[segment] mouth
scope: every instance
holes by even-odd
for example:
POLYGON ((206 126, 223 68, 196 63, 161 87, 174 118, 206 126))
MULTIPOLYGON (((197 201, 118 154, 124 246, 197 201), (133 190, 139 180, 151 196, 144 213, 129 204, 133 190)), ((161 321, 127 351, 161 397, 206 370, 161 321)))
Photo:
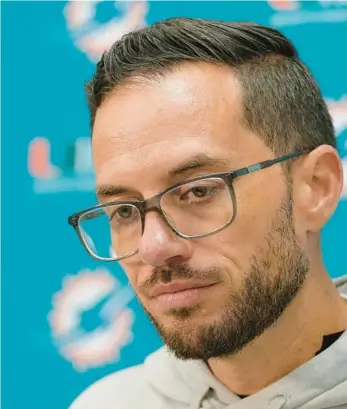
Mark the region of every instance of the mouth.
POLYGON ((186 281, 179 281, 167 284, 159 284, 154 287, 151 292, 151 296, 155 301, 158 307, 165 310, 169 309, 186 308, 200 301, 204 297, 205 297, 210 289, 216 285, 216 283, 206 283, 186 281))

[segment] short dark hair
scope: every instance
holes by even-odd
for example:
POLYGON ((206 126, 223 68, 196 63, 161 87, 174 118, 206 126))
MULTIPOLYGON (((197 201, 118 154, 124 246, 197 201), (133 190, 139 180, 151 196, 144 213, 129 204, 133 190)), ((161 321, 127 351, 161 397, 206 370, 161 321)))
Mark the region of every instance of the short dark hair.
POLYGON ((185 18, 172 18, 128 34, 114 44, 103 56, 98 64, 95 76, 86 85, 92 127, 98 108, 115 87, 123 81, 132 77, 152 77, 164 75, 174 67, 185 62, 205 62, 232 67, 234 73, 241 86, 243 101, 242 121, 253 131, 258 134, 275 153, 280 154, 295 150, 307 149, 311 150, 322 144, 328 144, 336 148, 336 142, 332 121, 318 86, 310 71, 300 59, 294 46, 285 36, 275 29, 250 22, 222 22, 209 20, 185 18))

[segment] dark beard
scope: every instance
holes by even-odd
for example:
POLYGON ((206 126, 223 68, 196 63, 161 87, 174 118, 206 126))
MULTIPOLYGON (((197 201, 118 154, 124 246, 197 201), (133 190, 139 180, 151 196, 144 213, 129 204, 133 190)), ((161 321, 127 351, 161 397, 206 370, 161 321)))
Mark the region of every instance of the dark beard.
MULTIPOLYGON (((177 317, 179 323, 176 328, 169 329, 164 327, 147 311, 167 347, 180 359, 197 359, 206 360, 236 354, 276 322, 303 286, 309 267, 308 259, 298 243, 295 234, 292 216, 291 197, 282 205, 273 224, 272 231, 264 238, 268 245, 265 254, 261 257, 254 256, 250 268, 237 292, 232 290, 225 305, 223 314, 212 323, 193 326, 189 318, 199 310, 199 305, 189 308, 183 308, 170 311, 170 315, 177 317)), ((162 272, 168 282, 172 278, 203 278, 201 272, 195 272, 183 265, 178 265, 162 272)), ((211 277, 211 270, 205 272, 206 277, 211 277)), ((214 270, 212 274, 219 275, 218 270, 214 270)))

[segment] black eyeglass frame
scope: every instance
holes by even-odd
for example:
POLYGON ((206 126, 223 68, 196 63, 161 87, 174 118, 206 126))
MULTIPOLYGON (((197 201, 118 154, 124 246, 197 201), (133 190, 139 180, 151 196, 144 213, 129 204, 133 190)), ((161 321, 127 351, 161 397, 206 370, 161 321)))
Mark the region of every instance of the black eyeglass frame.
POLYGON ((118 261, 135 255, 138 251, 138 249, 132 253, 118 258, 103 258, 92 252, 84 238, 79 225, 81 217, 86 214, 96 211, 102 208, 118 205, 131 205, 137 208, 141 216, 142 230, 141 235, 143 234, 145 226, 145 217, 148 211, 156 211, 163 219, 174 233, 178 236, 185 239, 202 238, 212 235, 228 227, 235 219, 237 211, 237 205, 236 198, 233 186, 233 181, 237 178, 244 175, 252 173, 256 171, 270 167, 274 165, 304 155, 310 151, 304 150, 285 155, 271 160, 267 160, 245 167, 229 172, 216 173, 200 176, 182 181, 167 188, 151 198, 144 200, 133 200, 115 201, 97 205, 83 210, 68 217, 68 222, 75 230, 83 246, 90 255, 94 258, 105 262, 118 261), (177 230, 165 214, 161 207, 161 200, 164 195, 173 190, 183 185, 201 180, 212 179, 218 179, 223 180, 228 187, 233 206, 233 214, 229 221, 223 226, 211 232, 199 235, 186 235, 177 230))

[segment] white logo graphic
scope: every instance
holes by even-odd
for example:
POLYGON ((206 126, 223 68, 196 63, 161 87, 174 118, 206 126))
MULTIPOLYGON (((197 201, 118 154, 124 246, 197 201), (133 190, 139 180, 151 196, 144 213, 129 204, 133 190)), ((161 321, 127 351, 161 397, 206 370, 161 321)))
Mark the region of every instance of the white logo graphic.
POLYGON ((106 269, 99 269, 94 271, 86 270, 82 271, 76 276, 68 276, 64 279, 62 289, 53 296, 53 308, 49 315, 49 321, 54 339, 61 355, 72 363, 75 369, 82 371, 90 368, 103 366, 107 363, 119 361, 121 348, 131 342, 133 338, 131 329, 134 321, 133 311, 126 306, 135 297, 129 286, 121 286, 113 276, 106 269), (93 329, 82 328, 84 314, 91 314, 92 319, 93 329))
MULTIPOLYGON (((347 129, 347 95, 340 98, 339 100, 325 99, 331 116, 332 116, 337 138, 342 138, 344 133, 347 129)), ((346 155, 342 158, 342 162, 344 177, 344 184, 342 192, 342 198, 347 198, 347 157, 346 155)), ((347 138, 345 138, 344 145, 344 150, 347 151, 347 138)))
POLYGON ((96 21, 95 18, 98 5, 104 0, 96 0, 82 1, 70 0, 65 9, 64 12, 68 28, 73 39, 75 46, 87 55, 92 62, 98 61, 105 50, 109 49, 114 42, 118 40, 125 34, 133 30, 142 28, 146 26, 146 18, 149 7, 147 1, 113 1, 115 10, 118 16, 103 24, 96 21))
POLYGON ((340 98, 340 100, 334 100, 326 98, 325 100, 327 104, 330 114, 333 120, 336 133, 338 138, 342 133, 343 131, 347 129, 347 95, 340 98))
POLYGON ((347 0, 320 0, 316 1, 310 0, 267 0, 269 5, 275 12, 271 18, 271 25, 279 27, 312 23, 331 23, 343 21, 347 21, 347 0))

